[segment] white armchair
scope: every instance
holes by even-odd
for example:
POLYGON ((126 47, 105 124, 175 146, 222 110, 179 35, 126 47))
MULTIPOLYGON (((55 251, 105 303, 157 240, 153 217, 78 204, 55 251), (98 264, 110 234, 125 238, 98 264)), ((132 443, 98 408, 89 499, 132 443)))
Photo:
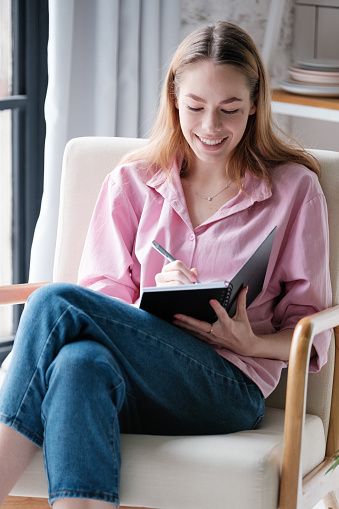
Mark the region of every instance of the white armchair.
MULTIPOLYGON (((339 447, 339 361, 335 354, 339 347, 339 306, 300 321, 294 332, 286 396, 286 372, 275 392, 268 398, 265 417, 259 429, 227 435, 207 436, 175 436, 123 435, 122 441, 121 502, 123 506, 163 509, 260 509, 282 509, 311 508, 324 497, 328 507, 337 508, 334 491, 339 488, 339 468, 325 475, 331 463, 331 456, 339 447), (328 363, 319 373, 308 375, 307 370, 312 339, 316 333, 331 327, 335 327, 328 363)), ((79 262, 88 225, 99 189, 104 178, 126 152, 143 144, 147 140, 91 137, 74 139, 68 143, 64 156, 59 223, 54 274, 54 281, 76 282, 79 262)), ((333 289, 333 302, 338 304, 339 242, 338 228, 339 206, 339 153, 313 150, 321 163, 323 174, 321 181, 328 202, 330 229, 331 274, 333 289)), ((39 451, 13 490, 3 507, 48 508, 47 487, 41 450, 39 451)), ((24 301, 36 285, 16 285, 0 289, 0 303, 24 301)))

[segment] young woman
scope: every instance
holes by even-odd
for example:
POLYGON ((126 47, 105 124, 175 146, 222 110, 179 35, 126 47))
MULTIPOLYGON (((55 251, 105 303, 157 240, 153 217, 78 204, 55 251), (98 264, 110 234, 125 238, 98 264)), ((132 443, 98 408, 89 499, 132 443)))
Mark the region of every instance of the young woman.
MULTIPOLYGON (((197 30, 183 41, 175 54, 164 85, 158 117, 148 145, 130 156, 105 179, 91 222, 81 264, 78 285, 52 284, 34 293, 25 309, 15 342, 12 364, 0 393, 0 498, 2 502, 34 453, 43 444, 51 504, 57 509, 114 507, 119 502, 120 432, 167 434, 204 434, 225 433, 254 428, 263 418, 265 397, 274 389, 289 358, 292 331, 299 319, 332 304, 328 262, 328 233, 326 203, 318 181, 319 163, 302 149, 289 146, 276 135, 272 127, 269 82, 259 54, 251 38, 237 26, 223 22, 197 30), (217 301, 209 302, 218 317, 216 323, 208 323, 177 313, 169 324, 137 308, 141 287, 182 284, 230 279, 276 225, 277 230, 262 292, 246 311, 246 288, 239 295, 236 315, 231 319, 217 301), (168 263, 150 246, 154 238, 178 260, 168 263)), ((330 335, 326 334, 316 336, 309 370, 318 371, 326 361, 330 335)))

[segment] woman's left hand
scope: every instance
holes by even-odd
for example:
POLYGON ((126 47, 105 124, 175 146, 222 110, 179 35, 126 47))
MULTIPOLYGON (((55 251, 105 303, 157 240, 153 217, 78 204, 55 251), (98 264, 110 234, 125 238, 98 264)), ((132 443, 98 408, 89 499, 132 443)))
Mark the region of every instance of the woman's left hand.
POLYGON ((244 356, 255 356, 257 343, 260 340, 253 332, 247 316, 246 305, 246 300, 247 288, 243 288, 239 294, 237 301, 237 308, 236 313, 233 318, 230 318, 226 311, 217 300, 211 300, 210 303, 216 314, 218 320, 212 324, 184 315, 175 314, 173 324, 188 332, 207 344, 225 348, 244 356))

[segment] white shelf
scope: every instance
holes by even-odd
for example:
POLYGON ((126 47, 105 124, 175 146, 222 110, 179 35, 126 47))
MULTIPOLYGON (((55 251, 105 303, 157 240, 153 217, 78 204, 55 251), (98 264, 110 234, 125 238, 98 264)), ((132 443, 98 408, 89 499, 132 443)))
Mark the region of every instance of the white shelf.
POLYGON ((298 117, 335 122, 339 123, 339 98, 318 97, 306 96, 288 93, 280 90, 274 90, 272 93, 272 109, 273 113, 298 117))
POLYGON ((333 110, 325 108, 310 106, 272 101, 272 111, 277 114, 281 114, 286 115, 313 119, 329 121, 334 122, 339 122, 339 110, 333 110))

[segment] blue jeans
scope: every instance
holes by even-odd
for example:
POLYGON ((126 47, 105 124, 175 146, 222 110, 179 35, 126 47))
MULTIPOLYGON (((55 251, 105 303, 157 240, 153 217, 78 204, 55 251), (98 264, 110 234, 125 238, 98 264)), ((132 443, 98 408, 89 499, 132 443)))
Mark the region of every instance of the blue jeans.
POLYGON ((71 284, 52 284, 35 291, 25 308, 15 341, 11 365, 0 393, 0 421, 17 430, 40 447, 43 443, 46 473, 49 487, 50 503, 61 497, 91 498, 119 504, 120 432, 126 433, 178 435, 223 434, 254 428, 261 419, 264 411, 264 399, 258 387, 236 367, 221 357, 214 349, 170 324, 134 307, 96 292, 71 284))

